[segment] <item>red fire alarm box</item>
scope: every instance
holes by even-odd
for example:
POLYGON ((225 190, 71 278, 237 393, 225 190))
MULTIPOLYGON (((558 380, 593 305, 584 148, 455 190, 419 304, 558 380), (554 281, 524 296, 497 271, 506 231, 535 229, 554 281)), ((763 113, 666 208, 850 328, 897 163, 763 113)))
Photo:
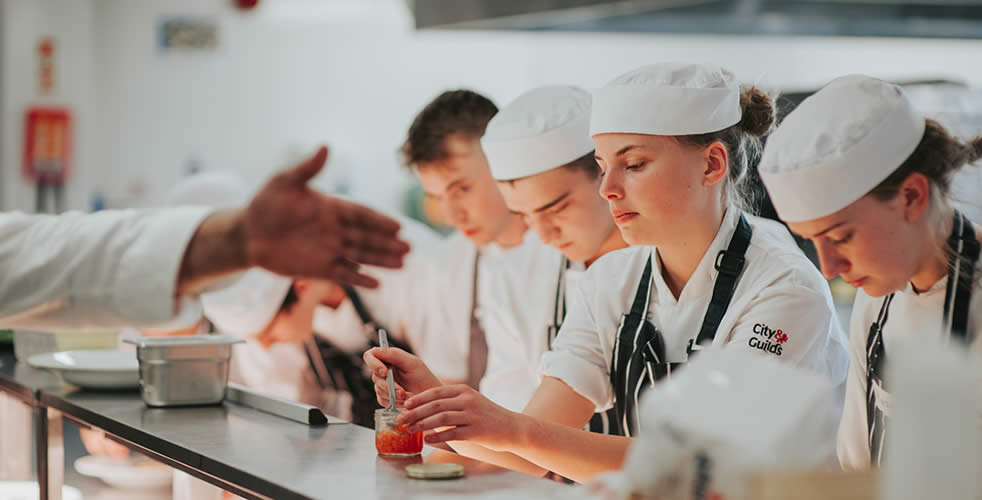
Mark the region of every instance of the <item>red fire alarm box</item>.
POLYGON ((38 108, 30 108, 26 113, 24 135, 23 175, 29 180, 40 185, 61 185, 65 183, 71 169, 72 147, 72 120, 70 111, 64 108, 38 108))

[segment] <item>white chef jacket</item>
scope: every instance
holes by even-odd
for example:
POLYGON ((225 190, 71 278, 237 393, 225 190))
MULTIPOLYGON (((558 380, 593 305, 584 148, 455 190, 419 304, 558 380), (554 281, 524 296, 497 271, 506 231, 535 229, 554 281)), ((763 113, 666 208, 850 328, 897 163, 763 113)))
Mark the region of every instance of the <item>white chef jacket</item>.
MULTIPOLYGON (((856 296, 850 323, 850 363, 843 414, 838 436, 837 453, 842 467, 852 469, 862 469, 869 468, 871 460, 869 445, 867 411, 867 366, 866 348, 870 326, 876 320, 884 298, 873 298, 859 290, 856 296)), ((945 296, 948 278, 944 277, 928 290, 922 293, 916 293, 910 284, 903 290, 896 293, 890 305, 888 321, 882 331, 884 349, 887 356, 896 349, 898 344, 915 342, 919 343, 944 341, 947 335, 942 326, 945 296)), ((971 346, 972 353, 982 354, 982 282, 978 281, 973 289, 967 323, 968 336, 973 339, 971 346)), ((976 279, 982 274, 982 261, 976 268, 976 279)))
POLYGON ((541 381, 538 370, 541 355, 548 350, 549 329, 556 321, 557 297, 560 302, 559 321, 562 322, 562 300, 568 306, 577 282, 585 269, 584 262, 570 262, 568 268, 564 267, 564 256, 552 247, 540 244, 531 251, 505 259, 492 280, 489 306, 485 308, 488 367, 480 386, 480 392, 496 403, 513 411, 523 410, 541 381), (560 269, 564 275, 560 286, 560 269))
MULTIPOLYGON (((229 377, 230 382, 241 384, 261 392, 274 395, 299 402, 303 393, 304 380, 309 364, 302 343, 280 343, 271 345, 268 349, 252 338, 245 343, 233 346, 233 355, 230 362, 229 377)), ((312 405, 313 401, 301 401, 312 405)))
MULTIPOLYGON (((653 255, 653 284, 647 318, 664 337, 667 362, 686 362, 688 342, 698 335, 709 303, 717 273, 713 266, 719 251, 726 249, 737 224, 739 212, 731 208, 725 215, 719 231, 677 301, 664 281, 656 250, 651 247, 633 247, 609 253, 597 260, 580 279, 565 321, 552 351, 543 354, 539 373, 562 380, 578 393, 593 402, 599 412, 611 408, 615 397, 609 376, 616 334, 622 318, 630 309, 646 262, 653 255)), ((745 256, 746 264, 712 344, 750 350, 763 356, 774 356, 827 376, 832 383, 842 388, 846 377, 848 360, 845 337, 839 325, 827 283, 815 267, 798 248, 786 229, 778 223, 747 215, 753 234, 745 256)), ((841 406, 841 396, 833 403, 841 406)))
POLYGON ((64 329, 127 326, 158 326, 175 320, 179 324, 189 324, 200 315, 200 307, 195 300, 185 299, 176 304, 177 278, 187 245, 196 230, 211 210, 200 207, 184 207, 165 210, 138 211, 134 210, 97 212, 93 214, 69 213, 58 216, 0 212, 0 328, 43 328, 64 329))
MULTIPOLYGON (((434 256, 436 271, 434 285, 437 289, 429 299, 436 302, 438 315, 434 326, 428 334, 434 339, 427 342, 429 352, 418 353, 433 373, 443 380, 466 380, 468 372, 468 362, 470 350, 470 330, 473 290, 474 262, 477 249, 463 234, 454 233, 445 240, 434 256)), ((542 245, 532 231, 527 231, 519 245, 509 248, 503 248, 493 242, 482 248, 478 271, 477 312, 478 319, 487 337, 493 334, 488 331, 486 312, 491 301, 491 281, 505 263, 514 259, 519 262, 533 258, 535 249, 542 245)))

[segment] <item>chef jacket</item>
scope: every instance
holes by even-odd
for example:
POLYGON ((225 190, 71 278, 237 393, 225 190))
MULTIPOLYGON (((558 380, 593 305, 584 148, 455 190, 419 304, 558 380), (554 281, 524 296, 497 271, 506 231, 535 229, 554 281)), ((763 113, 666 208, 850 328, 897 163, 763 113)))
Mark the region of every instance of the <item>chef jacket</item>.
MULTIPOLYGON (((664 337, 666 362, 678 363, 687 361, 687 346, 698 334, 708 306, 718 271, 714 268, 718 254, 727 247, 739 219, 739 210, 729 209, 724 217, 720 229, 678 298, 674 296, 664 281, 656 248, 641 246, 611 252, 597 260, 580 278, 553 350, 543 354, 540 375, 559 378, 602 411, 612 407, 616 397, 610 379, 613 350, 622 317, 630 310, 645 265, 651 260, 653 288, 650 294, 646 317, 664 337)), ((803 255, 785 228, 776 222, 745 215, 753 235, 746 253, 746 263, 736 285, 733 296, 716 332, 713 344, 750 350, 762 356, 773 356, 823 375, 840 388, 840 397, 829 403, 841 406, 841 390, 844 386, 848 360, 845 337, 839 326, 828 285, 814 265, 803 255)), ((768 390, 766 381, 762 381, 760 390, 768 390)))
POLYGON ((505 260, 497 274, 492 278, 490 303, 486 310, 488 354, 488 369, 480 387, 481 393, 498 404, 513 411, 522 411, 540 382, 538 367, 542 354, 548 350, 564 319, 567 302, 586 266, 581 262, 569 262, 557 249, 541 244, 528 256, 505 260))
POLYGON ((143 211, 133 210, 99 212, 94 214, 70 213, 57 216, 16 213, 0 213, 0 326, 7 328, 81 329, 94 327, 139 326, 155 326, 163 328, 170 322, 175 329, 192 324, 200 318, 200 305, 193 299, 177 299, 177 279, 186 248, 198 227, 210 211, 200 207, 184 207, 175 209, 143 211))
MULTIPOLYGON (((842 466, 851 469, 869 468, 871 461, 868 428, 867 387, 867 342, 871 324, 876 320, 884 298, 873 298, 859 289, 856 296, 850 323, 850 364, 845 396, 845 403, 838 436, 837 453, 842 466)), ((909 283, 904 289, 895 293, 889 308, 889 320, 882 330, 883 346, 887 357, 902 343, 942 342, 947 334, 941 326, 948 279, 947 275, 926 291, 917 294, 909 283)), ((982 334, 982 282, 977 280, 973 289, 968 313, 967 336, 971 341, 970 348, 975 353, 982 353, 982 342, 978 342, 982 334)), ((889 416, 889 394, 880 393, 881 409, 889 416)), ((982 264, 976 266, 975 277, 982 275, 982 264)))

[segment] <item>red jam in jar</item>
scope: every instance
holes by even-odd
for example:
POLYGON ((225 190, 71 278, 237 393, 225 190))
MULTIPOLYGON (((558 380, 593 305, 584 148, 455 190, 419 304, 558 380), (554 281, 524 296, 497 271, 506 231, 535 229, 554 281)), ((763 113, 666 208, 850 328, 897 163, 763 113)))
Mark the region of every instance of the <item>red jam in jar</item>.
POLYGON ((401 411, 386 409, 377 409, 375 414, 376 442, 376 448, 379 455, 386 456, 414 456, 419 454, 423 447, 423 432, 410 433, 406 425, 395 423, 401 411))

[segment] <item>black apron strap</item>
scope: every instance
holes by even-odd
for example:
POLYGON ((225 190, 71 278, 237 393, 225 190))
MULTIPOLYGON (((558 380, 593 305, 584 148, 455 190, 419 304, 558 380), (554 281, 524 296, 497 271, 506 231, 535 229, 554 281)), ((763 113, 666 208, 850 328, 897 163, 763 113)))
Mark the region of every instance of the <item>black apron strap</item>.
POLYGON ((715 268, 718 272, 714 285, 712 296, 697 337, 689 342, 687 351, 690 355, 697 350, 699 345, 712 342, 715 337, 719 325, 729 306, 739 277, 745 267, 745 256, 752 237, 752 229, 743 214, 741 214, 727 249, 719 252, 715 262, 715 268))
POLYGON ((356 290, 351 285, 344 285, 343 289, 348 299, 351 303, 363 324, 367 326, 374 327, 375 323, 373 317, 364 304, 356 290))
MULTIPOLYGON (((369 342, 371 346, 378 347, 378 329, 385 326, 378 324, 374 317, 365 305, 357 291, 349 285, 344 285, 342 289, 355 310, 360 320, 366 329, 366 333, 369 334, 369 342)), ((413 352, 408 344, 395 338, 390 334, 388 338, 390 346, 398 348, 410 353, 413 352)), ((387 329, 388 333, 393 331, 387 329)))
POLYGON ((479 385, 487 369, 488 349, 485 332, 480 322, 479 299, 479 274, 480 252, 475 253, 473 268, 472 291, 472 298, 470 314, 469 343, 467 370, 467 384, 475 390, 479 390, 479 385))
POLYGON ((654 326, 645 320, 652 287, 652 255, 648 258, 629 313, 623 316, 615 340, 610 377, 615 396, 614 401, 615 429, 618 435, 630 435, 631 431, 637 428, 636 416, 635 397, 643 380, 645 367, 643 346, 651 341, 650 335, 654 333, 654 326))
POLYGON ((979 258, 980 250, 980 245, 976 237, 971 221, 961 213, 955 210, 953 230, 948 240, 948 256, 949 270, 944 313, 944 327, 951 332, 951 337, 964 341, 972 341, 968 337, 968 315, 974 281, 975 268, 979 258))
POLYGON ((554 312, 552 325, 547 328, 547 349, 552 350, 554 340, 560 329, 565 318, 566 312, 566 272, 570 266, 568 258, 563 256, 560 263, 554 299, 554 312))
POLYGON ((880 409, 874 387, 878 386, 883 388, 883 374, 885 363, 885 353, 882 334, 885 325, 888 319, 889 309, 895 294, 889 294, 883 301, 877 319, 870 327, 866 348, 867 370, 866 378, 867 388, 867 423, 869 448, 871 452, 871 462, 879 465, 882 455, 885 432, 885 416, 880 409))

